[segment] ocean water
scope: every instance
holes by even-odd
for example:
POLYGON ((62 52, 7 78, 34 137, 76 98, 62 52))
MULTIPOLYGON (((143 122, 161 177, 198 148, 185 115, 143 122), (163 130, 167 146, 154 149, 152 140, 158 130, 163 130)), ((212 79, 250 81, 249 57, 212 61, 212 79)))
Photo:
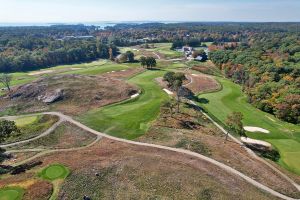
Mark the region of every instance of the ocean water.
POLYGON ((110 26, 114 26, 117 24, 136 24, 151 23, 155 22, 164 23, 175 23, 177 22, 169 21, 114 21, 111 22, 83 22, 65 23, 1 23, 0 21, 0 27, 13 27, 32 26, 43 26, 62 25, 70 25, 83 24, 89 26, 94 25, 102 28, 110 26))

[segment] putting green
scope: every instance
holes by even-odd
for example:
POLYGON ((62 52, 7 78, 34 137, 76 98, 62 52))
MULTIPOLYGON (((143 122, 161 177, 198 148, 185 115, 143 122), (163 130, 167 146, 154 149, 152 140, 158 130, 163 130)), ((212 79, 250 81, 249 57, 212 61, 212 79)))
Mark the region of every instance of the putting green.
POLYGON ((65 166, 58 164, 54 164, 52 165, 51 165, 42 170, 40 174, 39 173, 40 177, 41 177, 47 180, 54 181, 52 180, 62 179, 66 178, 68 176, 69 172, 69 171, 65 166))
POLYGON ((300 164, 299 160, 300 148, 300 126, 285 122, 282 121, 269 114, 257 109, 247 102, 247 97, 242 91, 240 86, 227 79, 220 78, 216 78, 223 86, 223 90, 213 93, 203 94, 198 97, 203 98, 207 100, 208 104, 201 104, 204 108, 222 123, 224 123, 228 114, 234 111, 242 112, 244 116, 243 122, 245 126, 250 126, 259 127, 270 131, 269 134, 247 132, 247 135, 252 138, 262 140, 269 142, 279 150, 281 157, 279 164, 291 171, 300 175, 300 164))
POLYGON ((21 188, 17 187, 8 187, 0 189, 0 200, 21 200, 23 196, 24 192, 25 191, 21 188))

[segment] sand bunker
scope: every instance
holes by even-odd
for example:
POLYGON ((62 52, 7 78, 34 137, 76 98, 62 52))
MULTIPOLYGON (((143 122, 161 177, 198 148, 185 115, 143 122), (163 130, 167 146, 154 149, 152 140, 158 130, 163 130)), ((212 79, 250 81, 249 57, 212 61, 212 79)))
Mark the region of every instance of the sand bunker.
POLYGON ((171 95, 175 94, 174 93, 167 89, 163 89, 167 94, 171 95))
POLYGON ((138 93, 133 95, 132 94, 131 99, 138 97, 140 94, 138 93))
POLYGON ((251 132, 258 132, 265 133, 269 133, 271 132, 267 130, 262 128, 257 127, 253 127, 248 126, 244 127, 244 130, 251 132))
POLYGON ((43 70, 45 71, 41 71, 29 73, 30 76, 40 75, 44 74, 51 73, 54 71, 52 70, 43 70))
POLYGON ((259 140, 257 140, 249 138, 241 137, 241 141, 245 143, 252 144, 256 144, 261 145, 267 147, 271 147, 271 144, 267 142, 259 140))

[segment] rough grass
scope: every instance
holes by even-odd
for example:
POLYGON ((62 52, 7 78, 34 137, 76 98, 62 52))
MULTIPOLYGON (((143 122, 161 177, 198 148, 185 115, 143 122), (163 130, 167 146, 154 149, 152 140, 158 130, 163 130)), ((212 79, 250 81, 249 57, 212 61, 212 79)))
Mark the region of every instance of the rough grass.
POLYGON ((37 136, 45 131, 58 121, 58 117, 49 115, 41 115, 35 117, 37 118, 33 121, 34 118, 29 117, 31 118, 25 119, 27 118, 21 118, 21 122, 20 120, 21 126, 18 127, 20 131, 20 133, 15 133, 10 136, 12 137, 7 138, 3 144, 7 144, 24 140, 32 138, 37 136))
POLYGON ((85 131, 69 123, 64 123, 60 125, 50 134, 37 140, 24 144, 12 147, 12 149, 29 149, 34 148, 53 149, 62 149, 75 148, 84 146, 88 145, 94 141, 98 137, 93 134, 85 131))
POLYGON ((273 116, 257 109, 251 105, 246 101, 246 95, 242 93, 241 88, 239 85, 233 83, 229 80, 221 78, 216 78, 223 86, 223 90, 213 93, 204 94, 199 96, 202 99, 207 99, 206 104, 201 105, 206 109, 212 114, 219 120, 224 123, 226 119, 228 114, 234 111, 242 112, 244 116, 244 120, 243 121, 245 126, 251 126, 260 127, 269 130, 271 134, 253 133, 247 132, 247 135, 252 138, 268 141, 278 149, 282 157, 279 163, 288 169, 295 173, 300 174, 300 163, 298 162, 299 158, 295 152, 300 153, 300 128, 299 126, 284 122, 277 119, 273 116), (285 145, 280 145, 282 140, 284 140, 285 145), (288 145, 291 148, 287 148, 288 145), (289 153, 292 151, 293 153, 289 153))
POLYGON ((7 187, 0 189, 0 200, 21 200, 24 194, 24 190, 22 188, 18 187, 7 187))
POLYGON ((155 119, 158 115, 160 110, 160 106, 162 102, 168 98, 167 96, 155 82, 154 79, 163 75, 165 73, 162 71, 152 70, 154 71, 147 71, 141 74, 140 74, 129 80, 129 82, 138 86, 142 89, 142 94, 138 98, 117 104, 111 105, 100 109, 94 110, 83 115, 78 119, 82 122, 92 128, 118 137, 129 139, 133 139, 142 135, 145 133, 149 126, 149 123, 155 119))

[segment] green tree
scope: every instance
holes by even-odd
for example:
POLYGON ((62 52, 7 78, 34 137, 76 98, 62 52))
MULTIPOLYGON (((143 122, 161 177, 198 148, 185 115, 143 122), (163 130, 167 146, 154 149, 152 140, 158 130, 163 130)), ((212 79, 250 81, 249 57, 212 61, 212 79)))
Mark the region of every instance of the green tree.
MULTIPOLYGON (((226 121, 226 125, 237 134, 239 134, 242 138, 242 136, 247 137, 245 132, 242 120, 243 120, 243 114, 240 112, 234 112, 230 114, 227 117, 226 121)), ((226 141, 228 136, 228 134, 226 137, 226 141)))
POLYGON ((128 63, 129 62, 134 62, 135 61, 134 58, 134 53, 130 51, 127 51, 126 54, 128 63))
POLYGON ((0 120, 0 142, 6 141, 4 140, 9 137, 10 137, 12 133, 17 132, 19 132, 19 130, 16 125, 14 121, 2 120, 0 120))
POLYGON ((157 63, 155 58, 153 57, 147 57, 146 60, 146 65, 148 69, 152 69, 152 68, 156 67, 157 63))
POLYGON ((142 56, 140 59, 141 66, 143 67, 147 66, 147 61, 146 57, 142 56))

